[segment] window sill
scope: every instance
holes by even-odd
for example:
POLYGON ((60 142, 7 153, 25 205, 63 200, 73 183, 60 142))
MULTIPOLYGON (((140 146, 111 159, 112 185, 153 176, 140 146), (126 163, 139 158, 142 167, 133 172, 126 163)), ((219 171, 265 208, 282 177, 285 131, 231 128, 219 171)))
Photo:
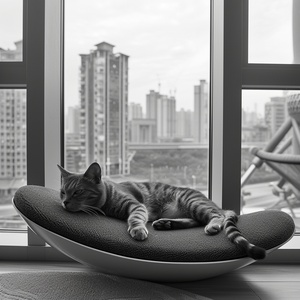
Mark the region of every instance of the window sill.
POLYGON ((300 252, 300 234, 295 234, 295 236, 289 241, 281 247, 278 249, 298 249, 300 252))
POLYGON ((27 231, 19 232, 11 232, 8 231, 4 232, 0 232, 0 247, 3 246, 27 246, 28 244, 28 236, 27 231))

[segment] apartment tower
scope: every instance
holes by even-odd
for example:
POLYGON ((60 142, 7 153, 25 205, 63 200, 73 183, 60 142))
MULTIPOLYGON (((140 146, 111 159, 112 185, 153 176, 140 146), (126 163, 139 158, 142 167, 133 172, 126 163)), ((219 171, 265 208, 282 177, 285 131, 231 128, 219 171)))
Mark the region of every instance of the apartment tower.
POLYGON ((265 122, 268 128, 269 134, 269 138, 271 138, 277 131, 287 118, 287 116, 286 97, 271 97, 270 102, 265 103, 265 122))
POLYGON ((182 139, 192 139, 193 137, 193 112, 190 110, 186 110, 182 108, 181 110, 176 112, 176 137, 182 139))
POLYGON ((165 95, 162 95, 158 92, 153 91, 155 90, 150 90, 150 93, 146 95, 146 119, 154 119, 156 122, 157 137, 159 141, 163 142, 172 140, 176 135, 176 101, 175 97, 171 96, 169 97, 165 95))
POLYGON ((208 97, 208 85, 206 80, 200 80, 200 84, 196 86, 194 86, 194 139, 196 143, 198 143, 207 144, 209 139, 209 120, 208 97))
POLYGON ((129 169, 127 157, 128 131, 128 56, 120 53, 117 54, 113 53, 114 46, 105 42, 96 45, 96 49, 87 54, 81 54, 80 81, 80 101, 81 105, 80 124, 81 153, 82 161, 81 169, 83 170, 92 162, 97 161, 102 167, 102 173, 107 176, 119 174, 127 174, 129 169))

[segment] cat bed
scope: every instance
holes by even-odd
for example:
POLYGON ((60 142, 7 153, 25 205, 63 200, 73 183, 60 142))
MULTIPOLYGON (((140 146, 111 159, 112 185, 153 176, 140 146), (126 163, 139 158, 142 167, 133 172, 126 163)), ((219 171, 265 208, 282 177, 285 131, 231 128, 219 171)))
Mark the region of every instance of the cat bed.
MULTIPOLYGON (((185 281, 198 280, 219 275, 253 263, 253 259, 246 257, 244 253, 228 240, 223 231, 213 236, 205 235, 203 227, 166 231, 155 231, 149 222, 147 226, 149 233, 148 239, 144 241, 135 241, 128 235, 126 222, 101 215, 89 215, 82 212, 72 213, 63 209, 58 191, 38 186, 24 186, 17 191, 14 197, 13 202, 16 209, 34 232, 44 239, 47 243, 78 262, 85 264, 105 273, 154 281, 185 281)), ((294 234, 295 226, 292 218, 284 212, 269 210, 239 216, 238 228, 251 243, 264 248, 270 253, 288 241, 294 234)))

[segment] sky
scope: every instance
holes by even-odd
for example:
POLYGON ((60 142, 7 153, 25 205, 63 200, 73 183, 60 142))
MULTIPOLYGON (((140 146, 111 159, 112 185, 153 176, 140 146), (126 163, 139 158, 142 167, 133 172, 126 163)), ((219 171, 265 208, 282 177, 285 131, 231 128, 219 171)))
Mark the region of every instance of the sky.
POLYGON ((292 0, 249 0, 249 63, 284 63, 289 64, 293 62, 292 39, 292 0))
POLYGON ((22 39, 22 9, 23 5, 22 4, 23 0, 0 0, 0 7, 1 5, 0 14, 0 48, 7 49, 15 49, 14 42, 18 41, 22 39))
MULTIPOLYGON (((129 65, 129 102, 140 103, 145 108, 146 95, 151 89, 158 90, 160 85, 160 93, 168 95, 175 95, 177 104, 177 110, 182 108, 194 110, 194 86, 198 84, 200 79, 205 79, 209 82, 210 0, 72 0, 66 0, 66 88, 65 97, 67 105, 78 101, 78 92, 74 83, 78 84, 78 70, 79 60, 78 53, 89 53, 97 43, 104 41, 115 45, 115 52, 120 52, 130 56, 129 65)), ((292 63, 293 58, 292 47, 292 0, 250 0, 249 5, 249 62, 258 63, 292 63)), ((282 91, 252 91, 243 91, 243 106, 246 111, 257 109, 259 114, 263 114, 265 103, 269 101, 271 96, 282 96, 282 91)))
MULTIPOLYGON (((160 82, 160 94, 175 95, 177 102, 177 110, 182 108, 193 109, 194 101, 193 89, 201 79, 209 80, 209 36, 210 0, 65 0, 65 98, 66 106, 79 105, 79 72, 80 60, 79 54, 85 54, 96 48, 95 44, 104 41, 114 45, 114 53, 120 52, 129 55, 129 102, 141 103, 144 108, 146 95, 150 90, 157 90, 160 82)), ((249 62, 286 63, 292 63, 293 58, 292 47, 291 13, 292 7, 292 0, 251 0, 249 10, 249 62)), ((22 0, 0 0, 1 5, 0 16, 0 47, 13 49, 15 41, 22 39, 22 16, 21 12, 22 0)), ((282 95, 282 91, 249 91, 243 94, 243 104, 246 110, 251 111, 256 107, 262 113, 265 102, 269 101, 269 97, 282 95)))
POLYGON ((66 92, 65 97, 67 105, 78 100, 78 92, 74 83, 78 84, 79 53, 88 53, 95 48, 94 45, 103 41, 115 45, 114 52, 129 55, 129 102, 141 103, 144 107, 147 93, 151 90, 157 90, 160 82, 160 93, 168 95, 176 95, 178 110, 182 107, 193 109, 193 101, 194 85, 198 85, 201 79, 209 80, 209 15, 210 3, 206 0, 113 0, 66 0, 66 78, 66 92))

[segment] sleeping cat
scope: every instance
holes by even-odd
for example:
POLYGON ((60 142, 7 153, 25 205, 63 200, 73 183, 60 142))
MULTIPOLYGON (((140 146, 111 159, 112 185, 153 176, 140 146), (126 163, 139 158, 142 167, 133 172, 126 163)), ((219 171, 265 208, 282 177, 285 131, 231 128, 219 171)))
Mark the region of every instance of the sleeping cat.
POLYGON ((215 203, 208 199, 200 192, 196 190, 184 187, 177 187, 157 182, 129 182, 115 183, 111 181, 103 179, 101 175, 101 166, 97 163, 92 163, 84 174, 77 174, 71 173, 59 166, 62 177, 61 196, 63 208, 71 212, 83 211, 89 214, 96 214, 101 213, 108 216, 128 221, 128 231, 132 238, 139 241, 145 240, 149 234, 145 224, 150 221, 155 230, 168 230, 189 228, 199 226, 205 226, 205 234, 212 235, 219 233, 224 228, 226 234, 230 241, 235 244, 246 252, 248 256, 254 259, 263 259, 265 256, 265 250, 250 243, 240 232, 236 226, 238 219, 237 215, 233 211, 223 210, 218 207, 215 203))

